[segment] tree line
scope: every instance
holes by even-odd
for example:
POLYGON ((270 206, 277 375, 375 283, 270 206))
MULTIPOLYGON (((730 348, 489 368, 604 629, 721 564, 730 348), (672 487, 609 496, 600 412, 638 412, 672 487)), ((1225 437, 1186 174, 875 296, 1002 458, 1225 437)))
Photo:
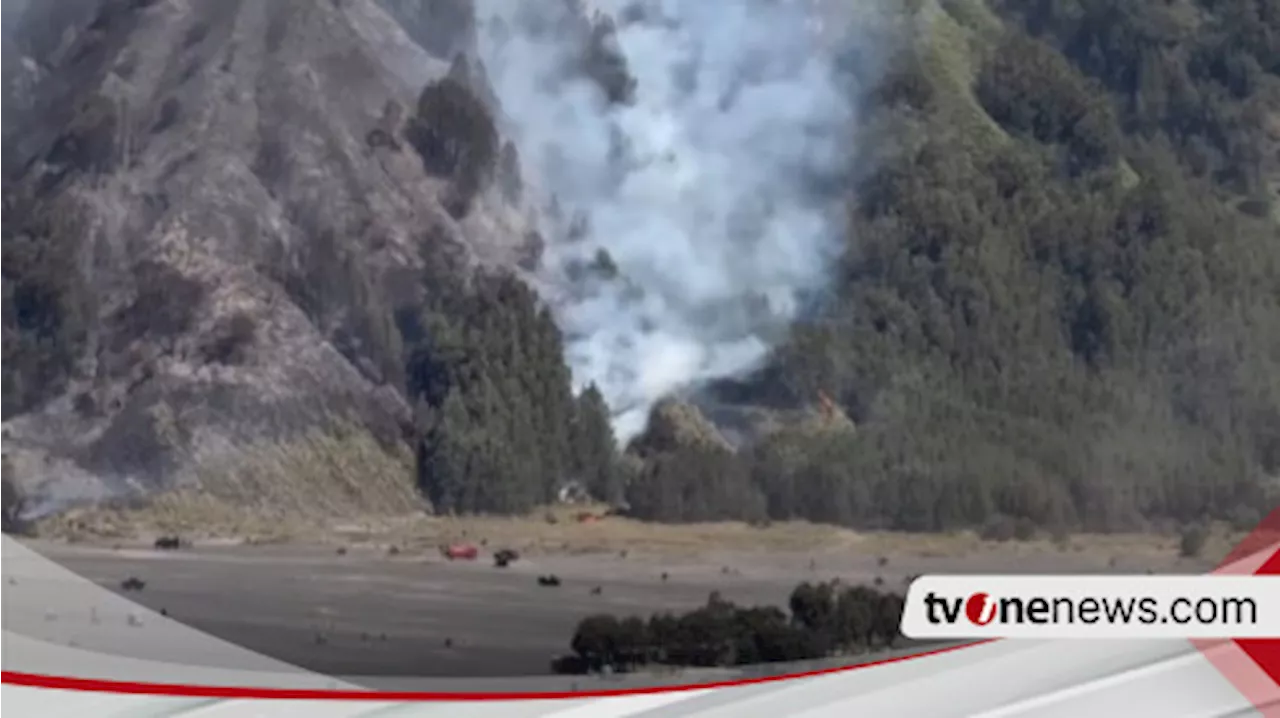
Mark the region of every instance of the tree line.
POLYGON ((894 646, 898 639, 904 597, 865 586, 848 586, 832 581, 814 584, 803 582, 792 591, 786 610, 776 607, 743 607, 725 599, 717 592, 712 593, 704 606, 680 615, 668 612, 656 613, 646 619, 636 616, 622 618, 609 614, 591 615, 581 620, 570 643, 573 653, 554 660, 552 668, 556 673, 629 672, 651 665, 709 668, 807 660, 894 646))

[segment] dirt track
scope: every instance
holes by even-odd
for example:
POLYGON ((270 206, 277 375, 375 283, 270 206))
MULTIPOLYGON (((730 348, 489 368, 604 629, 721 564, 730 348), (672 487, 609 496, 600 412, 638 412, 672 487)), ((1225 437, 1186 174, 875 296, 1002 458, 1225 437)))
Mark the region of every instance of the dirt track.
POLYGON ((808 568, 788 577, 774 572, 761 576, 724 575, 719 572, 672 567, 665 582, 661 566, 609 557, 549 557, 521 561, 502 571, 483 558, 475 562, 447 562, 435 557, 396 557, 291 548, 218 548, 162 553, 148 549, 115 551, 48 545, 32 546, 73 571, 112 590, 127 576, 146 580, 146 589, 128 596, 154 610, 165 609, 170 617, 245 647, 320 672, 348 675, 506 676, 546 674, 551 655, 566 651, 575 626, 582 617, 599 612, 646 615, 660 609, 687 609, 702 604, 713 589, 736 601, 781 604, 808 568), (560 587, 538 587, 536 577, 553 572, 564 581, 560 587))
MULTIPOLYGON (((433 554, 390 556, 381 548, 353 548, 344 556, 329 548, 289 546, 207 546, 172 552, 141 546, 112 549, 34 542, 28 545, 86 578, 115 591, 128 575, 146 580, 146 589, 127 596, 154 610, 164 609, 172 618, 248 648, 309 669, 337 675, 434 676, 545 676, 551 656, 564 652, 580 618, 598 612, 647 615, 664 609, 679 610, 699 606, 714 589, 738 603, 783 605, 797 582, 841 577, 848 582, 882 580, 884 586, 902 590, 907 575, 938 571, 979 572, 1136 571, 1141 564, 1100 559, 1094 552, 1041 552, 1017 557, 999 552, 956 558, 895 557, 883 567, 875 554, 728 553, 679 560, 621 556, 615 553, 583 556, 540 556, 497 570, 485 554, 477 562, 448 562, 433 554), (558 574, 564 584, 555 588, 537 586, 537 575, 558 574)), ((1201 566, 1168 562, 1159 571, 1197 571, 1201 566)))

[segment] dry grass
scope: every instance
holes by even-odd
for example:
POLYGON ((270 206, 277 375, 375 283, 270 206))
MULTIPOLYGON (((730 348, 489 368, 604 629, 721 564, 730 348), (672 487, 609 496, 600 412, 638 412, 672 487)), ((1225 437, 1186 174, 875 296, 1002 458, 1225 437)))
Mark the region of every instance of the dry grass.
POLYGON ((133 538, 161 533, 178 533, 195 537, 237 537, 254 543, 312 539, 326 534, 335 520, 355 516, 402 516, 423 511, 425 505, 415 490, 412 458, 406 452, 390 453, 366 432, 343 425, 332 431, 314 431, 284 443, 266 442, 252 444, 221 459, 200 463, 192 486, 160 494, 127 506, 102 506, 73 511, 38 522, 36 532, 41 536, 81 541, 133 538))
MULTIPOLYGON (((998 556, 1016 560, 1068 555, 1102 565, 1118 563, 1177 564, 1177 535, 1074 536, 1056 542, 1046 537, 1024 542, 992 543, 969 531, 944 534, 865 532, 804 522, 778 522, 763 527, 734 522, 668 525, 611 517, 592 522, 579 522, 579 513, 604 514, 604 506, 560 506, 543 508, 519 517, 470 516, 462 517, 429 516, 414 487, 412 460, 406 453, 389 453, 365 432, 346 427, 335 431, 309 433, 290 442, 254 444, 223 462, 202 464, 198 487, 165 493, 131 506, 100 507, 70 512, 41 521, 35 528, 41 537, 82 542, 116 544, 172 533, 207 542, 217 539, 249 544, 346 545, 394 545, 407 555, 434 553, 439 545, 460 540, 483 544, 491 551, 506 546, 530 555, 627 554, 657 558, 702 557, 728 553, 806 557, 860 556, 958 560, 978 556, 998 556)), ((1214 563, 1243 537, 1219 526, 1212 532, 1200 563, 1214 563)))
POLYGON ((61 518, 59 531, 42 531, 43 536, 91 543, 120 545, 161 532, 176 532, 210 545, 223 541, 249 545, 285 544, 297 547, 341 546, 380 555, 395 545, 399 559, 436 559, 439 545, 463 541, 483 546, 485 553, 509 547, 531 557, 608 556, 675 566, 751 565, 760 570, 785 566, 801 569, 814 561, 825 570, 872 571, 876 573, 951 570, 989 572, 1065 571, 1196 572, 1210 569, 1244 536, 1224 527, 1215 528, 1200 558, 1180 559, 1176 534, 1077 535, 1055 541, 1047 537, 1000 543, 982 540, 972 531, 938 534, 864 532, 800 522, 755 526, 737 522, 670 525, 645 523, 615 516, 587 523, 577 521, 577 514, 602 507, 554 507, 520 517, 440 517, 416 514, 297 518, 243 509, 204 494, 171 494, 135 511, 100 511, 61 518))
POLYGON ((263 443, 249 446, 222 462, 202 464, 197 476, 198 484, 208 494, 231 504, 268 506, 279 514, 330 517, 366 513, 396 515, 420 509, 422 504, 415 489, 413 461, 407 450, 391 453, 365 431, 348 425, 339 425, 335 430, 313 431, 288 443, 263 443))
MULTIPOLYGON (((762 526, 738 522, 655 524, 615 516, 582 523, 578 514, 603 515, 605 506, 558 506, 542 508, 523 516, 430 516, 412 497, 395 492, 388 473, 384 498, 345 510, 334 502, 327 481, 346 487, 353 479, 328 450, 317 452, 329 462, 312 457, 304 486, 317 489, 317 500, 296 513, 268 505, 250 506, 210 492, 180 491, 158 496, 142 507, 75 511, 38 526, 42 537, 106 544, 174 532, 208 541, 219 539, 255 545, 274 544, 395 547, 406 556, 433 555, 441 545, 458 541, 480 544, 490 551, 510 547, 530 556, 609 554, 668 560, 708 558, 724 554, 795 556, 797 561, 813 558, 851 556, 951 562, 980 557, 1001 558, 1024 565, 1053 564, 1065 556, 1073 563, 1112 567, 1123 565, 1204 567, 1216 564, 1245 535, 1224 526, 1214 527, 1200 559, 1178 559, 1179 538, 1174 534, 1077 535, 1058 539, 1043 536, 1027 541, 994 542, 983 540, 974 531, 926 534, 867 532, 804 522, 778 522, 762 526), (314 470, 327 465, 338 477, 314 470)), ((309 446, 335 448, 344 445, 321 440, 309 446)), ((257 481, 272 476, 249 473, 257 481)), ((268 464, 278 468, 292 463, 268 464)))
MULTIPOLYGON (((797 522, 758 527, 739 522, 665 525, 612 517, 589 523, 578 522, 576 514, 590 509, 558 507, 523 517, 426 517, 411 519, 387 528, 386 535, 398 538, 408 547, 431 549, 443 543, 458 541, 484 542, 489 548, 510 547, 531 555, 546 554, 634 553, 661 556, 686 555, 690 556, 722 551, 741 552, 792 552, 836 549, 856 544, 864 540, 860 534, 846 529, 797 522)), ((349 539, 371 538, 371 533, 364 529, 344 534, 349 539)))

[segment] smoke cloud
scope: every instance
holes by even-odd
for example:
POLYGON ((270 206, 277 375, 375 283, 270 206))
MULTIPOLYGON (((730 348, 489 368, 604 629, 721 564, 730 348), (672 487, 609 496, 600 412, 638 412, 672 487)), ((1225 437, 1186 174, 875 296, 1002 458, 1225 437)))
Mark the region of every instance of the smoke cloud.
POLYGON ((579 385, 596 383, 615 413, 615 431, 623 442, 643 430, 651 406, 663 397, 754 369, 824 285, 843 240, 837 191, 849 162, 854 126, 853 90, 818 46, 811 4, 781 0, 596 0, 590 12, 573 0, 479 0, 480 55, 504 112, 505 132, 519 148, 524 174, 552 203, 542 230, 548 241, 539 279, 566 335, 569 364, 579 385))

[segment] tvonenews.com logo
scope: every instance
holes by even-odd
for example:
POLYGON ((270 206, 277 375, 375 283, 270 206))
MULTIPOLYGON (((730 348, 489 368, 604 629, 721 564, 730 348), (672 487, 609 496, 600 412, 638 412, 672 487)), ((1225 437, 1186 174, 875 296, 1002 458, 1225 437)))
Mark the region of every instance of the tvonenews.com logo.
POLYGON ((947 598, 930 591, 924 598, 927 620, 931 623, 956 624, 962 617, 975 626, 984 627, 994 623, 1044 625, 1061 623, 1090 625, 1100 623, 1178 624, 1209 623, 1251 624, 1257 622, 1257 605, 1255 599, 1239 597, 1198 598, 1176 597, 1162 610, 1161 601, 1154 597, 995 597, 991 593, 979 591, 964 597, 947 598))
POLYGON ((982 638, 986 637, 1033 638, 1219 638, 1280 636, 1280 577, 1236 576, 924 576, 911 584, 903 614, 903 634, 913 638, 982 638))

